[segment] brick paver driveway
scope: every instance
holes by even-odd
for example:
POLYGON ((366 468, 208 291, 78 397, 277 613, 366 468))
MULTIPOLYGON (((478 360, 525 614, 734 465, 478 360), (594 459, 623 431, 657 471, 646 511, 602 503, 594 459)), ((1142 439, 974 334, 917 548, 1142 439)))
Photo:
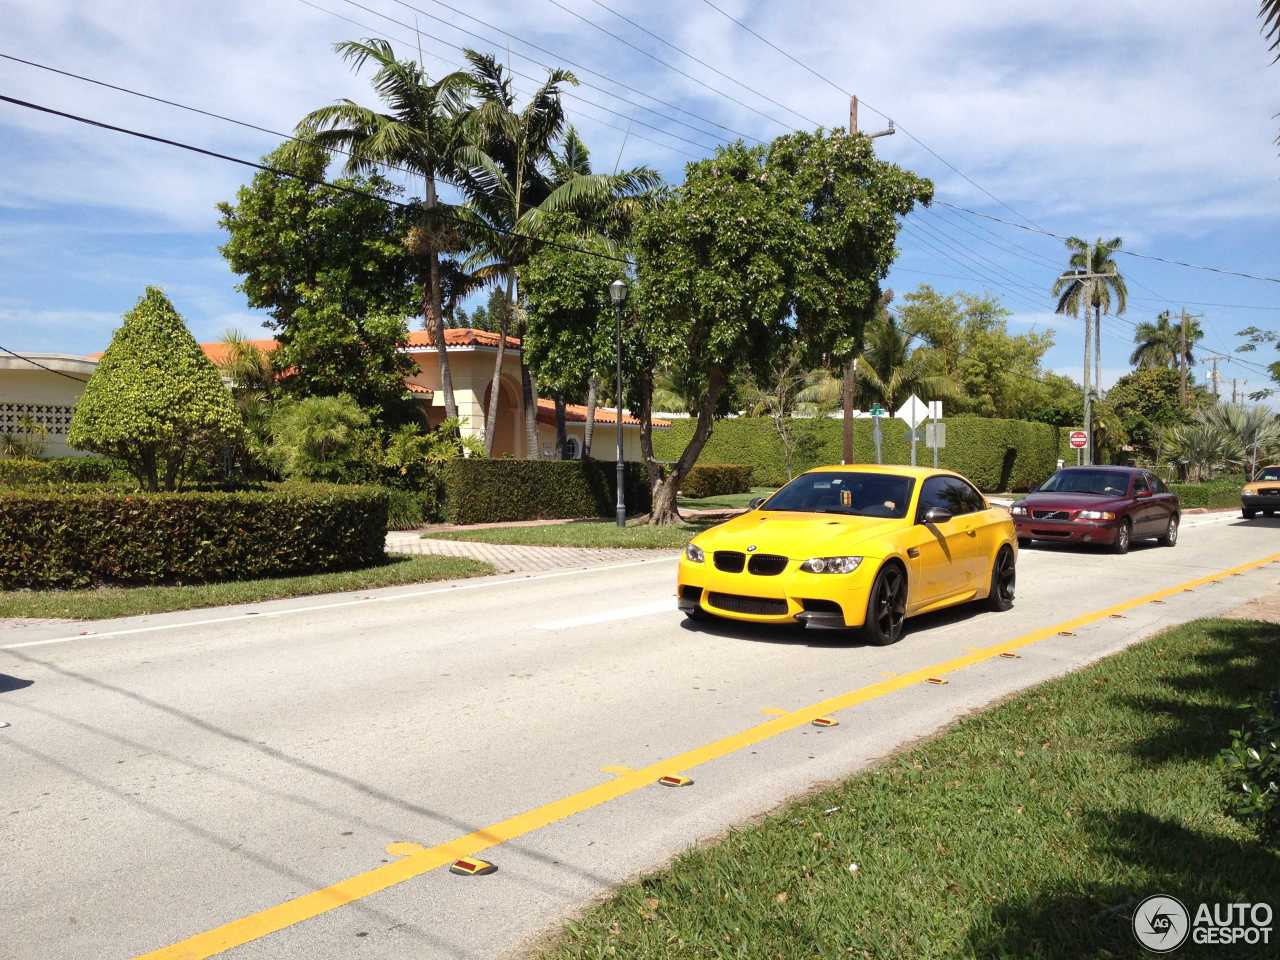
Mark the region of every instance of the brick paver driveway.
POLYGON ((424 539, 417 532, 388 532, 387 549, 390 553, 431 554, 470 558, 491 563, 500 572, 526 572, 589 567, 638 560, 657 560, 667 556, 674 557, 677 551, 643 549, 554 547, 492 544, 483 542, 424 539))

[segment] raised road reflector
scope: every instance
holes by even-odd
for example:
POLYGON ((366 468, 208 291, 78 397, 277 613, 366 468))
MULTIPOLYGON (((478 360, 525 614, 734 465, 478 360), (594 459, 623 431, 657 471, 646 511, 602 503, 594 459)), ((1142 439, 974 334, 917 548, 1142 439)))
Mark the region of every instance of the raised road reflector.
POLYGON ((678 775, 665 775, 658 778, 657 783, 664 786, 673 787, 683 787, 692 785, 694 782, 691 778, 678 775))
POLYGON ((925 682, 930 684, 939 685, 945 685, 949 683, 947 679, 936 677, 928 677, 925 682))
POLYGON ((839 721, 830 717, 818 717, 811 720, 811 725, 822 728, 834 727, 839 725, 839 721))
POLYGON ((1126 615, 1116 613, 1109 616, 1109 619, 1122 620, 1127 619, 1126 615))
POLYGON ((1077 635, 1073 632, 1064 630, 1058 632, 1058 636, 1067 637, 1073 637, 1077 635))
POLYGON ((478 876, 490 874, 496 871, 497 867, 492 863, 474 858, 464 858, 454 861, 449 868, 449 872, 464 876, 478 876))
POLYGON ((1021 655, 1011 652, 1003 652, 998 655, 1000 658, 1014 660, 1021 659, 1021 655))
POLYGON ((1161 605, 1165 605, 1166 602, 1163 600, 1152 600, 1151 602, 1152 604, 1161 605))

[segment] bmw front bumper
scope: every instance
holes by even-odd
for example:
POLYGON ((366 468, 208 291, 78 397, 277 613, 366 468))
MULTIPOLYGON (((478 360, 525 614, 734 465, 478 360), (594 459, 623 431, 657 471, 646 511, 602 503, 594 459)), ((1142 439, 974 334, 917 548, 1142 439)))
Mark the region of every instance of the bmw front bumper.
POLYGON ((853 572, 846 574, 815 574, 800 570, 800 560, 789 560, 784 570, 775 576, 717 570, 709 550, 705 563, 694 563, 682 556, 677 570, 676 606, 685 613, 701 612, 723 618, 747 622, 786 624, 800 623, 815 628, 849 628, 864 624, 868 595, 881 561, 867 558, 853 572))

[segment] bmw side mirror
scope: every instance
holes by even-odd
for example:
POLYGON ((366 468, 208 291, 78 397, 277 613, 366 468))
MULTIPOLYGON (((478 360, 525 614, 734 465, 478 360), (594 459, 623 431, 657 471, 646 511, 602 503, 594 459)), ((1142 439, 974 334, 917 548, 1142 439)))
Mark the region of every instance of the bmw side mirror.
POLYGON ((766 498, 764 497, 755 497, 749 501, 747 506, 749 510, 756 510, 765 502, 766 498))
POLYGON ((950 511, 939 507, 933 507, 928 510, 925 515, 923 521, 927 525, 936 525, 948 522, 952 519, 953 515, 950 511))

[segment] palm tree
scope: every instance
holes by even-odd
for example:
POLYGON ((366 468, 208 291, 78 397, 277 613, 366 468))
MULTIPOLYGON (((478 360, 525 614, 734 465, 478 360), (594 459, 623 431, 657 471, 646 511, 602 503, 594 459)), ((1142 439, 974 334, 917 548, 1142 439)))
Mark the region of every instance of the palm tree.
POLYGON ((270 355, 236 330, 230 329, 224 333, 221 343, 223 350, 217 365, 239 408, 246 427, 246 441, 242 450, 233 451, 233 455, 242 453, 248 455, 248 459, 260 464, 266 462, 266 451, 271 441, 270 420, 272 396, 277 386, 277 374, 270 355))
MULTIPOLYGON (((1263 22, 1264 36, 1271 41, 1269 49, 1276 52, 1275 62, 1280 62, 1280 0, 1261 0, 1259 15, 1263 22)), ((1280 145, 1280 135, 1275 142, 1280 145)))
MULTIPOLYGON (((466 266, 478 277, 490 284, 505 284, 508 302, 515 308, 517 272, 537 246, 539 239, 564 227, 566 214, 587 214, 602 209, 621 196, 642 192, 656 184, 657 174, 643 167, 611 175, 582 173, 577 157, 560 156, 563 179, 557 179, 556 146, 565 131, 565 119, 560 97, 562 85, 577 85, 576 77, 567 70, 555 69, 517 112, 508 72, 491 56, 467 50, 472 85, 479 102, 465 124, 469 143, 457 154, 465 166, 460 185, 468 197, 463 213, 472 227, 473 253, 466 266)), ((507 331, 504 324, 500 332, 486 421, 486 449, 491 453, 507 331)), ((526 418, 527 447, 531 457, 537 458, 536 391, 522 358, 522 387, 526 418)))
POLYGON ((1095 317, 1093 335, 1095 363, 1093 391, 1099 390, 1101 374, 1100 318, 1103 313, 1124 314, 1127 304, 1127 286, 1112 255, 1123 245, 1120 236, 1105 242, 1101 237, 1093 245, 1075 236, 1064 241, 1070 253, 1067 272, 1055 280, 1051 293, 1059 299, 1055 310, 1056 314, 1077 316, 1085 320, 1085 357, 1086 373, 1090 354, 1088 311, 1092 307, 1095 317), (1072 277, 1072 273, 1081 274, 1104 274, 1108 276, 1090 278, 1072 277))
POLYGON ((382 167, 399 167, 424 179, 425 199, 419 224, 410 232, 406 246, 427 261, 427 276, 423 290, 423 317, 437 348, 447 419, 458 417, 444 332, 444 313, 440 253, 459 249, 458 231, 452 215, 441 207, 437 192, 438 182, 455 182, 457 173, 456 152, 462 144, 462 122, 467 112, 471 80, 465 72, 452 72, 432 83, 423 65, 396 59, 391 43, 381 39, 341 42, 335 48, 357 73, 370 61, 377 67, 371 83, 389 112, 364 107, 348 99, 312 111, 296 126, 300 139, 347 153, 346 169, 350 174, 382 167))
POLYGON ((880 401, 891 413, 912 394, 922 395, 922 399, 946 399, 959 396, 960 390, 952 379, 944 375, 930 375, 920 355, 911 351, 911 337, 899 328, 893 315, 885 311, 867 326, 866 335, 867 347, 855 362, 855 401, 864 407, 880 401))
POLYGON ((1224 403, 1199 411, 1196 416, 1197 422, 1217 432, 1223 440, 1224 458, 1228 464, 1241 468, 1247 478, 1254 477, 1259 461, 1265 463, 1272 454, 1280 451, 1280 422, 1270 410, 1261 406, 1247 407, 1243 405, 1224 403))
POLYGON ((1139 323, 1135 330, 1134 340, 1137 345, 1130 357, 1130 364, 1140 369, 1153 368, 1168 368, 1177 370, 1183 362, 1190 368, 1195 362, 1193 351, 1196 343, 1203 338, 1204 333, 1197 319, 1188 316, 1185 351, 1182 342, 1182 323, 1173 323, 1168 310, 1159 313, 1154 323, 1145 321, 1139 323))

